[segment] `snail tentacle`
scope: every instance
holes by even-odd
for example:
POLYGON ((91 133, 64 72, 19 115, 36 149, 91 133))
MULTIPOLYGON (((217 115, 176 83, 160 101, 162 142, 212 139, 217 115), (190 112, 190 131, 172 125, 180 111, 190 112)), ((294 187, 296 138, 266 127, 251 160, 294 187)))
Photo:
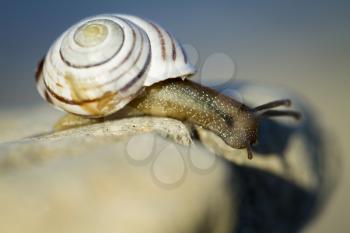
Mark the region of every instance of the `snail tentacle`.
POLYGON ((269 110, 260 114, 260 116, 269 117, 278 117, 285 116, 292 117, 297 120, 301 119, 302 116, 300 112, 291 110, 269 110))
POLYGON ((290 107, 291 105, 291 100, 287 99, 282 99, 284 100, 278 100, 274 101, 258 106, 254 108, 254 111, 258 112, 259 111, 265 110, 277 107, 282 106, 290 107))

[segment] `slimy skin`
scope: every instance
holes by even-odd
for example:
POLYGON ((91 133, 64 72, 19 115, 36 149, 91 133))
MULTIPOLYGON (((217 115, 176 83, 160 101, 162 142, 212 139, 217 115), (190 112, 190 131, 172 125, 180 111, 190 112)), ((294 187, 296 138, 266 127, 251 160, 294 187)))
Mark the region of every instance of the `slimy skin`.
POLYGON ((221 138, 224 142, 233 148, 240 149, 246 148, 248 153, 248 158, 252 159, 251 145, 256 142, 259 123, 262 116, 291 116, 295 118, 300 118, 300 114, 294 111, 268 110, 279 106, 290 106, 290 100, 278 100, 259 106, 255 108, 251 108, 233 99, 221 94, 214 90, 188 80, 184 80, 177 78, 162 81, 146 88, 139 93, 139 95, 122 109, 110 116, 98 119, 90 119, 79 116, 69 115, 61 119, 55 126, 55 130, 60 130, 103 121, 142 115, 160 117, 167 117, 179 120, 190 125, 197 125, 211 131, 221 138))
POLYGON ((171 79, 154 84, 147 88, 135 99, 127 105, 129 111, 141 113, 145 115, 173 118, 194 125, 198 125, 215 133, 229 145, 234 148, 240 149, 245 148, 256 141, 258 120, 253 112, 249 107, 213 90, 188 80, 176 79, 171 79))

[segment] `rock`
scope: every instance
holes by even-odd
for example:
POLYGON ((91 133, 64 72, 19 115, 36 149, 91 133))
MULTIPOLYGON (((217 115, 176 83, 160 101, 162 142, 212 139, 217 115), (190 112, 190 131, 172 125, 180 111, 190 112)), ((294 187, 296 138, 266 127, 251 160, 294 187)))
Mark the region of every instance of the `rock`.
MULTIPOLYGON (((226 87, 225 94, 240 94, 245 103, 255 106, 273 99, 292 97, 296 108, 303 113, 303 121, 298 123, 285 119, 277 120, 267 119, 262 122, 259 129, 259 144, 254 147, 254 160, 247 160, 245 151, 231 149, 212 133, 197 127, 197 134, 201 141, 191 139, 191 132, 180 122, 172 119, 143 117, 125 119, 84 126, 54 133, 50 133, 50 124, 39 125, 46 111, 42 109, 36 113, 26 112, 27 116, 9 113, 6 119, 0 117, 1 127, 10 121, 17 122, 28 119, 17 135, 20 139, 9 141, 16 135, 6 132, 0 136, 6 143, 0 144, 0 215, 0 232, 179 232, 297 232, 312 218, 322 206, 332 190, 331 169, 333 152, 325 141, 322 131, 310 108, 288 91, 237 82, 235 87, 226 87), (31 132, 39 135, 27 137, 31 132)), ((15 132, 17 124, 12 124, 15 132)))
POLYGON ((200 145, 192 145, 191 149, 180 144, 188 145, 192 143, 188 130, 180 121, 164 118, 144 118, 127 119, 86 126, 65 131, 33 137, 7 143, 1 145, 0 172, 0 210, 1 219, 0 224, 0 232, 141 232, 185 232, 202 231, 203 227, 213 232, 229 232, 234 222, 233 208, 224 208, 232 205, 232 193, 228 178, 231 171, 224 162, 216 160, 214 155, 205 151, 200 145), (177 143, 170 142, 163 137, 171 139, 177 143), (210 217, 212 222, 204 221, 210 217))
POLYGON ((25 137, 43 133, 51 131, 53 123, 58 120, 63 113, 56 110, 49 106, 28 106, 28 107, 9 109, 2 109, 0 113, 0 142, 8 142, 13 140, 17 140, 25 137))

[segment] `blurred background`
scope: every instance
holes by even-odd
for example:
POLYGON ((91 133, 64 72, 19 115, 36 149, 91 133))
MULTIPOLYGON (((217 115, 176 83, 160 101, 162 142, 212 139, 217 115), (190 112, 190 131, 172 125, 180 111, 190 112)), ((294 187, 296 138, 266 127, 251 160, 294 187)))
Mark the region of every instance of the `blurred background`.
MULTIPOLYGON (((142 2, 133 0, 123 1, 111 0, 81 1, 63 0, 57 1, 39 0, 35 1, 1 0, 0 31, 0 114, 4 113, 7 109, 29 107, 36 105, 50 106, 43 102, 37 93, 34 83, 34 72, 36 65, 52 43, 65 29, 84 17, 102 13, 128 13, 148 18, 157 22, 173 33, 179 40, 195 49, 199 56, 197 67, 199 71, 198 76, 209 76, 202 67, 213 54, 224 53, 235 61, 235 71, 234 78, 267 84, 287 87, 300 95, 311 105, 335 144, 342 153, 342 163, 340 181, 335 192, 326 208, 315 221, 303 231, 307 233, 346 232, 350 227, 348 219, 350 203, 347 197, 350 187, 350 174, 347 168, 350 160, 347 156, 350 125, 348 120, 350 116, 349 100, 350 76, 350 2, 338 0, 330 1, 270 1, 253 0, 249 1, 173 1, 169 2, 148 0, 142 2)), ((222 78, 221 70, 229 69, 217 59, 216 62, 217 76, 211 71, 212 79, 222 78)))

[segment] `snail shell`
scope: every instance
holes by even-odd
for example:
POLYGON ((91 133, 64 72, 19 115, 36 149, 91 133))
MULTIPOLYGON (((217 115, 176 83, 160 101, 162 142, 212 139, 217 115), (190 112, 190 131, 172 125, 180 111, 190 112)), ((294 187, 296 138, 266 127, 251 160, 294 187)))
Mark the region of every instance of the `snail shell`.
POLYGON ((103 117, 118 111, 134 98, 144 87, 166 79, 180 77, 187 77, 195 72, 193 66, 188 62, 187 57, 180 43, 170 34, 155 23, 141 18, 129 15, 110 14, 96 16, 85 19, 72 26, 59 37, 49 50, 45 58, 39 66, 37 73, 37 87, 41 96, 58 108, 71 113, 88 117, 103 117))

